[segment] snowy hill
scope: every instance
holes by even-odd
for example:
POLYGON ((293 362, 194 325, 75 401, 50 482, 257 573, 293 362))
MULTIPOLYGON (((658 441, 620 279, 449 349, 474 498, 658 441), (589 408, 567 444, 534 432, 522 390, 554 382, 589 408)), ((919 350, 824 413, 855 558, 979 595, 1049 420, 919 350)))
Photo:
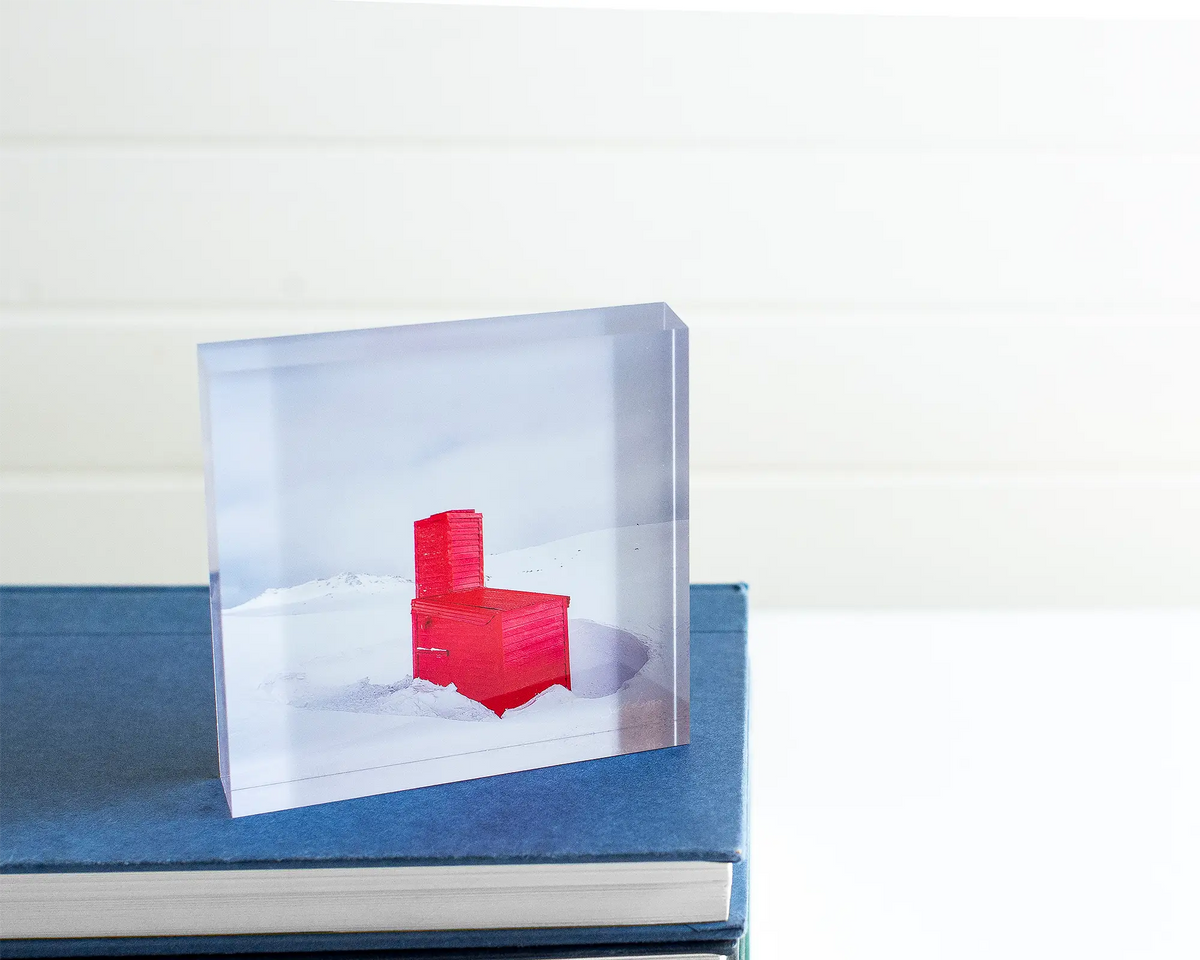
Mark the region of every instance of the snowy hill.
POLYGON ((487 586, 571 596, 570 617, 612 626, 645 637, 669 636, 673 607, 670 576, 673 563, 673 524, 658 523, 595 531, 519 550, 486 556, 485 573, 487 586))
MULTIPOLYGON (((639 575, 669 571, 673 562, 673 526, 665 523, 595 531, 547 543, 485 557, 485 584, 492 587, 565 595, 571 597, 570 617, 615 627, 643 637, 665 638, 671 635, 672 598, 670 577, 639 575)), ((261 594, 222 613, 238 617, 320 613, 394 607, 395 622, 406 622, 408 604, 415 595, 415 585, 408 577, 342 573, 294 586, 267 589, 261 594)))
POLYGON ((227 615, 272 615, 284 613, 306 613, 340 609, 344 606, 363 606, 375 601, 406 602, 414 597, 414 586, 411 580, 399 577, 349 573, 342 573, 332 577, 313 580, 295 586, 269 589, 240 605, 223 611, 227 615))

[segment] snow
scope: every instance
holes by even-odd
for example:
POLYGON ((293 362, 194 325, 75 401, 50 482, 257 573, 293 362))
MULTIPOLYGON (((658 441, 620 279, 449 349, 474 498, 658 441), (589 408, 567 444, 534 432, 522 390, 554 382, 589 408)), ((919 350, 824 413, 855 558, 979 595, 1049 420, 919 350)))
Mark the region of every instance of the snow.
POLYGON ((672 596, 665 577, 619 580, 617 569, 671 569, 671 524, 659 524, 595 532, 484 559, 489 586, 569 595, 572 690, 554 686, 501 718, 456 690, 413 678, 411 655, 411 581, 394 576, 345 573, 299 585, 272 589, 222 614, 229 761, 233 791, 285 785, 263 809, 288 806, 670 745, 676 743, 672 596), (633 553, 639 563, 622 566, 633 553))
POLYGON ((310 683, 306 674, 288 674, 261 684, 260 690, 278 701, 298 708, 347 712, 436 717, 456 721, 491 721, 500 719, 483 705, 459 693, 454 684, 442 687, 420 678, 404 677, 392 684, 374 684, 366 677, 351 685, 326 687, 310 683))
POLYGON ((314 580, 296 586, 268 589, 258 596, 240 605, 222 612, 227 615, 274 615, 280 613, 301 613, 350 608, 375 599, 411 599, 416 594, 413 580, 394 576, 375 576, 367 574, 342 573, 333 577, 314 580))
POLYGON ((644 667, 650 658, 651 650, 648 640, 617 628, 587 620, 571 620, 569 624, 569 637, 572 690, 575 695, 587 698, 603 697, 615 693, 644 667))
MULTIPOLYGON (((391 682, 404 659, 396 655, 394 642, 372 647, 361 647, 338 654, 316 657, 302 664, 303 671, 275 675, 259 684, 258 691, 276 701, 296 708, 347 712, 439 717, 451 720, 497 720, 491 710, 459 693, 452 683, 446 688, 406 674, 391 682), (347 675, 364 674, 354 681, 345 681, 347 675)), ((588 621, 572 620, 569 624, 572 689, 555 687, 562 692, 553 699, 558 704, 574 698, 597 699, 615 694, 646 665, 651 656, 647 642, 621 630, 588 621)))

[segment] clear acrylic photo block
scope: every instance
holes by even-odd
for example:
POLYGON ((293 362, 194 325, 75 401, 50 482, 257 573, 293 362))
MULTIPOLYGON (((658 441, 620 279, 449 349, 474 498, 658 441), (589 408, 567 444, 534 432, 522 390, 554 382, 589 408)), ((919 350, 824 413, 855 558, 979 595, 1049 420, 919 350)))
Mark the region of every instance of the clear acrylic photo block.
POLYGON ((221 778, 233 817, 680 745, 688 742, 688 330, 668 306, 654 304, 206 344, 199 348, 213 636, 221 778))

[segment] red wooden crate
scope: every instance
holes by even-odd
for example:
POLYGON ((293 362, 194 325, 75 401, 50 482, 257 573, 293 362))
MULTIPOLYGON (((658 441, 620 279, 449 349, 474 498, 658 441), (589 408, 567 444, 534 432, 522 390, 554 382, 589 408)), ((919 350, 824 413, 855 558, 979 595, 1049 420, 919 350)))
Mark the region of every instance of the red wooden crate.
POLYGON ((483 559, 482 515, 472 510, 454 510, 434 515, 414 523, 416 587, 418 597, 433 596, 484 586, 483 559))
POLYGON ((412 602, 413 675, 440 685, 454 684, 459 692, 499 713, 524 703, 555 683, 570 688, 569 642, 567 610, 571 599, 565 596, 483 587, 482 515, 470 510, 457 510, 431 516, 414 524, 418 597, 412 602))

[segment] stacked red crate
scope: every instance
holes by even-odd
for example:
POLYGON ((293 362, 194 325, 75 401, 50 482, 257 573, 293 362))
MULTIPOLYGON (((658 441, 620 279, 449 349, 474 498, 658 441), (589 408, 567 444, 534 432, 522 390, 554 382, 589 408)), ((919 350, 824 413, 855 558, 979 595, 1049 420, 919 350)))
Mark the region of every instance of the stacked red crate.
POLYGON ((432 516, 414 523, 417 597, 434 596, 484 586, 483 559, 482 514, 472 510, 454 510, 432 516))
POLYGON ((570 598, 565 596, 483 587, 482 515, 468 509, 437 514, 414 523, 417 597, 412 603, 413 676, 444 686, 453 683, 458 691, 498 713, 522 704, 556 683, 570 688, 569 644, 567 614, 570 598))

